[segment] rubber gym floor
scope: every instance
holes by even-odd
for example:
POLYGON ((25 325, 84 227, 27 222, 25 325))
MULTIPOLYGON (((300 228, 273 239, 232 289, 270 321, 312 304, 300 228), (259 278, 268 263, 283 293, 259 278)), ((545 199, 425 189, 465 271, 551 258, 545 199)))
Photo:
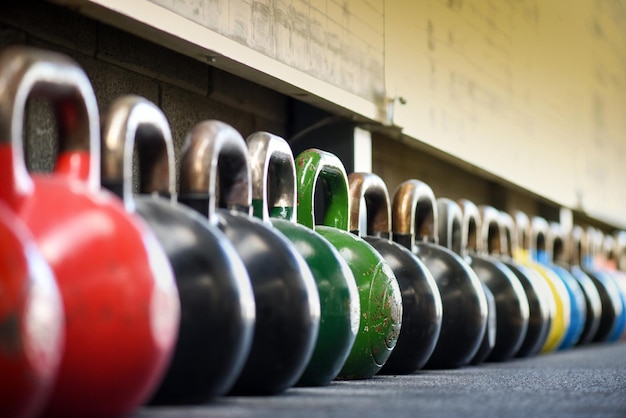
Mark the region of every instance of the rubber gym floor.
POLYGON ((268 397, 223 397, 205 405, 181 407, 146 407, 137 411, 131 418, 216 417, 269 417, 273 418, 318 417, 364 418, 369 417, 565 417, 626 417, 626 341, 609 345, 590 345, 569 350, 501 363, 492 363, 452 370, 430 370, 402 376, 376 376, 370 380, 333 382, 330 386, 313 388, 292 388, 279 395, 268 397))

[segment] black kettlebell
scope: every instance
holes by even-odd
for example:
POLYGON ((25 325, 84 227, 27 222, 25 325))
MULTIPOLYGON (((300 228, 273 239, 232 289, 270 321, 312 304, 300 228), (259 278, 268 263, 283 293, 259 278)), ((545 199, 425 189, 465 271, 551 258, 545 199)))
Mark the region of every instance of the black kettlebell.
POLYGON ((581 286, 585 297, 586 308, 587 314, 582 333, 576 345, 582 345, 590 343, 593 339, 599 328, 602 316, 602 300, 598 289, 591 278, 583 271, 581 267, 583 248, 583 229, 577 225, 572 228, 568 240, 562 235, 561 240, 562 245, 559 248, 557 240, 553 250, 553 259, 555 263, 569 270, 581 286))
POLYGON ((513 255, 518 249, 518 240, 528 240, 529 236, 521 228, 517 231, 514 220, 507 212, 499 211, 499 223, 502 234, 500 238, 500 245, 501 249, 499 257, 504 264, 517 276, 525 291, 529 302, 529 315, 528 328, 525 339, 515 357, 530 357, 539 353, 547 340, 556 309, 550 288, 542 277, 534 270, 514 260, 513 255))
POLYGON ((527 333, 529 317, 529 305, 527 296, 522 285, 516 275, 501 261, 490 254, 500 254, 501 242, 501 232, 499 224, 499 211, 492 207, 482 205, 480 214, 476 206, 468 200, 462 200, 461 205, 462 210, 476 213, 479 227, 477 231, 478 239, 481 243, 482 252, 469 253, 470 265, 485 284, 489 287, 495 298, 497 315, 496 344, 486 361, 504 361, 513 357, 521 346, 527 333))
POLYGON ((407 374, 422 368, 433 352, 440 333, 442 318, 442 308, 441 297, 434 279, 424 263, 406 248, 392 241, 390 231, 391 217, 389 193, 384 182, 377 174, 367 173, 353 173, 349 175, 350 205, 350 214, 349 219, 350 231, 363 239, 375 248, 390 266, 397 279, 401 294, 403 310, 402 317, 402 325, 395 348, 379 374, 407 374), (361 216, 361 198, 366 201, 366 231, 361 231, 359 227, 361 216), (366 232, 366 237, 361 233, 366 232))
POLYGON ((433 276, 441 294, 443 313, 440 335, 435 348, 425 367, 430 368, 451 368, 467 365, 479 349, 487 324, 487 302, 480 280, 463 259, 449 249, 438 245, 437 228, 438 223, 436 199, 432 190, 426 183, 411 179, 400 184, 394 194, 392 209, 392 228, 393 240, 408 248, 422 260, 433 276))
POLYGON ((581 248, 582 269, 592 280, 600 296, 602 304, 602 312, 598 328, 591 342, 607 342, 618 323, 623 312, 623 308, 619 288, 613 279, 604 271, 594 266, 594 258, 600 250, 600 244, 596 238, 598 235, 594 227, 587 227, 582 235, 582 239, 584 243, 581 248))
POLYGON ((129 210, 138 214, 151 228, 167 255, 174 273, 181 303, 181 319, 178 340, 170 366, 158 389, 150 402, 156 404, 200 403, 227 392, 232 386, 243 367, 251 346, 255 319, 254 301, 251 287, 245 267, 225 235, 194 211, 176 202, 174 162, 174 155, 170 128, 165 116, 155 104, 138 96, 124 96, 114 101, 103 119, 102 160, 102 184, 120 196, 129 210), (135 146, 139 151, 139 171, 140 195, 133 197, 132 186, 132 153, 135 146))
MULTIPOLYGON (((439 244, 450 249, 461 256, 471 266, 471 260, 468 255, 468 248, 476 252, 482 242, 478 240, 479 218, 478 210, 475 206, 471 206, 462 211, 458 203, 446 198, 438 198, 437 202, 439 217, 438 228, 439 244)), ((487 325, 478 350, 469 363, 475 365, 484 362, 491 353, 496 343, 497 318, 496 303, 493 293, 485 283, 481 282, 487 302, 488 310, 487 325)))
POLYGON ((293 154, 287 142, 282 138, 266 132, 258 132, 249 136, 246 141, 248 146, 252 179, 252 200, 255 216, 272 226, 286 236, 305 259, 315 279, 320 299, 320 321, 319 332, 313 354, 297 385, 308 386, 327 385, 338 375, 346 360, 354 343, 359 327, 360 309, 359 294, 354 276, 347 263, 330 242, 312 229, 297 223, 297 203, 296 172, 293 154))
POLYGON ((233 245, 244 263, 251 281, 256 307, 256 321, 251 351, 243 369, 230 393, 250 395, 276 394, 294 385, 302 374, 312 355, 318 332, 320 313, 319 297, 313 276, 305 261, 285 237, 251 215, 251 179, 246 142, 233 127, 221 122, 212 120, 197 123, 187 135, 181 154, 179 200, 203 214, 224 233, 233 245))

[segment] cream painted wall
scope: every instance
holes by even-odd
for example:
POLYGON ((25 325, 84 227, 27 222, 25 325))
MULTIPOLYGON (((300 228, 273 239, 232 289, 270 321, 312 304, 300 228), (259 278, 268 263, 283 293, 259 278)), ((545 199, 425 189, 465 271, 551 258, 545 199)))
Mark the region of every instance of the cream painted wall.
POLYGON ((626 225, 626 29, 626 2, 604 0, 595 1, 539 0, 511 1, 406 1, 386 1, 386 86, 388 96, 406 99, 406 106, 395 102, 393 123, 403 127, 403 133, 559 203, 614 223, 626 225))

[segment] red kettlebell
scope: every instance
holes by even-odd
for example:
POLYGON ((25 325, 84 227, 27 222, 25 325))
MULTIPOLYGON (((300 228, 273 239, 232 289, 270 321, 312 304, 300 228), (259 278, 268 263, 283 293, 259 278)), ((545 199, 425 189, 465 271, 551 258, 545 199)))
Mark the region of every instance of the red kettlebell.
POLYGON ((38 246, 54 272, 61 293, 66 319, 66 341, 58 375, 44 413, 49 417, 116 417, 126 415, 146 400, 159 382, 168 364, 176 339, 179 320, 179 300, 171 268, 163 251, 153 235, 141 221, 126 212, 120 200, 100 188, 99 118, 94 93, 87 77, 75 62, 60 54, 22 47, 6 49, 0 57, 0 176, 5 179, 0 185, 0 195, 26 224, 33 234, 38 246), (29 175, 23 158, 22 133, 26 102, 32 95, 47 98, 53 104, 59 127, 61 152, 54 173, 29 175))
POLYGON ((10 418, 24 418, 36 416, 41 410, 49 394, 60 363, 64 337, 64 319, 61 299, 53 273, 36 246, 31 235, 20 220, 6 208, 4 204, 0 202, 0 416, 10 418))

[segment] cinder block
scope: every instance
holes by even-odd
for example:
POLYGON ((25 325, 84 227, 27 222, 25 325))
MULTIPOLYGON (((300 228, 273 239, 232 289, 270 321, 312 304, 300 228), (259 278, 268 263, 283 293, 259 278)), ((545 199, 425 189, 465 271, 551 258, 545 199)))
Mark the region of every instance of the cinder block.
POLYGON ((254 132, 263 131, 267 132, 283 137, 284 139, 288 139, 287 136, 288 132, 285 123, 279 122, 275 120, 269 119, 264 118, 260 116, 254 116, 254 124, 253 131, 249 132, 240 132, 246 137, 254 132))
POLYGON ((6 26, 2 23, 0 23, 0 51, 11 45, 22 45, 26 43, 26 36, 25 31, 6 26))
POLYGON ((97 58, 149 77, 201 94, 207 94, 208 88, 208 66, 201 62, 143 39, 116 29, 106 25, 100 25, 97 58))
POLYGON ((275 56, 275 24, 274 10, 268 3, 267 1, 255 1, 252 3, 251 12, 252 16, 251 33, 252 41, 255 49, 269 56, 275 56))
POLYGON ((65 7, 57 6, 46 2, 26 0, 19 3, 15 2, 11 5, 3 6, 0 16, 0 22, 12 27, 17 28, 36 38, 44 39, 51 43, 92 56, 95 56, 97 23, 93 20, 79 14, 65 7))
POLYGON ((228 3, 228 21, 229 23, 227 32, 223 34, 233 39, 246 45, 250 46, 252 41, 251 31, 252 21, 252 11, 251 2, 247 0, 230 0, 228 3))
POLYGON ((217 103, 207 98, 170 85, 162 85, 161 107, 168 119, 172 130, 176 159, 176 170, 178 178, 180 153, 186 135, 196 123, 206 120, 213 119, 228 123, 244 135, 253 132, 255 124, 253 115, 236 108, 217 103))
POLYGON ((79 63, 86 72, 92 83, 100 109, 105 110, 114 99, 120 96, 130 94, 139 95, 153 102, 158 105, 159 101, 159 86, 157 81, 153 79, 116 66, 105 62, 88 58, 77 59, 79 63))
POLYGON ((266 119, 271 119, 281 122, 285 122, 287 114, 288 99, 283 95, 252 82, 238 77, 226 72, 214 69, 210 73, 210 84, 208 97, 213 100, 226 104, 246 112, 254 113, 266 119))
POLYGON ((43 49, 56 51, 67 55, 75 59, 88 76, 94 89, 100 110, 105 110, 113 99, 119 96, 129 94, 135 94, 140 95, 158 104, 158 81, 151 78, 103 61, 98 60, 75 51, 52 44, 44 40, 38 39, 32 39, 29 44, 43 49))
POLYGON ((27 106, 23 128, 24 135, 22 139, 24 147, 24 158, 30 172, 49 172, 53 170, 58 152, 59 142, 58 130, 52 107, 49 102, 38 99, 36 100, 30 100, 27 106))
MULTIPOLYGON (((90 80, 98 103, 99 112, 105 111, 112 100, 117 97, 126 94, 138 94, 158 104, 158 81, 149 78, 95 59, 74 51, 43 40, 30 38, 29 45, 46 50, 59 52, 69 56, 74 59, 85 72, 90 80)), ((58 145, 58 128, 49 103, 41 100, 32 100, 27 109, 24 133, 25 149, 26 153, 25 158, 31 170, 48 172, 52 170, 57 153, 58 145)))
POLYGON ((205 13, 204 0, 188 0, 184 1, 170 0, 151 0, 151 2, 155 3, 184 17, 195 22, 202 24, 205 22, 205 13))

